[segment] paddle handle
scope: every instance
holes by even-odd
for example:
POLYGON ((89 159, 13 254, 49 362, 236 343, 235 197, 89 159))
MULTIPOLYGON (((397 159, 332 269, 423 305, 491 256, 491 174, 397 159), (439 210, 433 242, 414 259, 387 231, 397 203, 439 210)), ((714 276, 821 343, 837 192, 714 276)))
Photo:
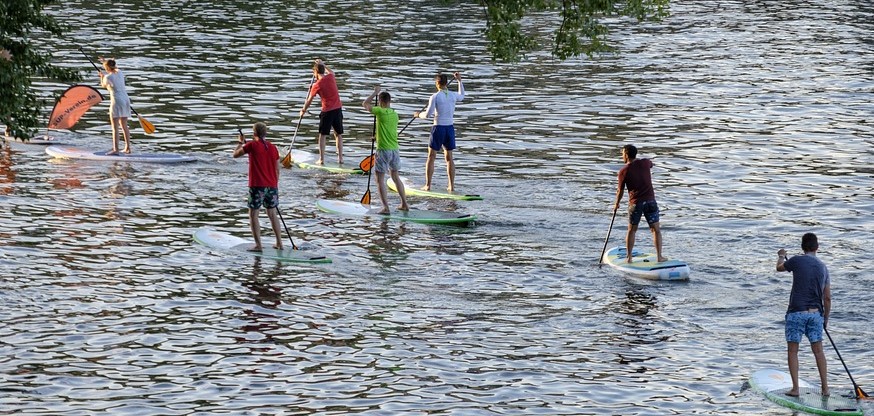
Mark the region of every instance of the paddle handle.
POLYGON ((599 268, 602 266, 604 253, 605 253, 614 222, 618 211, 618 207, 614 209, 608 231, 602 250, 601 254, 599 257, 599 263, 598 261, 599 268))

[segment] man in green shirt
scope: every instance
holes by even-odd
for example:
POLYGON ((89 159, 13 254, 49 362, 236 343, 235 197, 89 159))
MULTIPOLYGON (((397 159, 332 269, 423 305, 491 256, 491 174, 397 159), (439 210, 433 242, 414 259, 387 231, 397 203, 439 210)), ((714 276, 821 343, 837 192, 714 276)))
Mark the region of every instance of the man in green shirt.
POLYGON ((378 191, 383 208, 377 213, 382 214, 389 214, 390 210, 388 205, 385 173, 389 172, 397 188, 401 200, 400 211, 409 211, 406 200, 404 186, 399 176, 400 163, 398 139, 398 115, 391 107, 391 95, 387 92, 381 92, 378 85, 372 94, 365 99, 363 106, 368 112, 374 115, 376 127, 376 161, 374 169, 377 176, 378 191), (372 106, 372 100, 378 96, 378 106, 372 106))

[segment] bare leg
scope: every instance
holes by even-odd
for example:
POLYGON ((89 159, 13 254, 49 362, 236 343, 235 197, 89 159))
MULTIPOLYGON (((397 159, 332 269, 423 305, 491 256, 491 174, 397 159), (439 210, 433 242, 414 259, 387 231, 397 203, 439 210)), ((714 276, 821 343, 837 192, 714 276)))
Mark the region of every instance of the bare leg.
POLYGON ((112 150, 107 154, 113 154, 113 155, 118 153, 118 149, 117 134, 118 136, 117 125, 115 119, 110 116, 110 121, 112 132, 112 150))
POLYGON ((792 389, 784 394, 791 396, 799 396, 799 367, 798 356, 799 344, 794 342, 787 342, 788 349, 787 356, 789 369, 792 382, 792 389))
POLYGON ((128 117, 122 117, 117 120, 119 124, 122 129, 125 146, 123 150, 124 153, 131 153, 130 142, 130 132, 128 122, 128 117))
POLYGON ((280 220, 276 208, 271 208, 266 210, 268 216, 275 236, 276 242, 274 245, 274 249, 283 250, 282 235, 280 228, 280 220))
POLYGON ((436 156, 436 152, 429 147, 426 162, 425 174, 426 176, 426 185, 421 189, 426 190, 431 190, 432 177, 434 172, 434 167, 436 156))
POLYGON ((338 155, 338 162, 339 164, 343 164, 343 150, 342 135, 340 135, 335 132, 334 134, 335 138, 335 143, 338 155))
POLYGON ((632 258, 633 248, 635 244, 635 238, 636 232, 638 228, 638 225, 629 224, 628 229, 626 234, 626 238, 627 262, 630 263, 632 262, 632 258))
POLYGON ((393 180, 396 185, 397 191, 400 197, 401 201, 401 205, 398 209, 402 211, 408 211, 409 207, 406 200, 405 192, 405 188, 403 183, 400 178, 397 170, 392 170, 390 174, 393 180))
POLYGON ((650 227, 653 235, 655 248, 657 254, 658 262, 663 262, 669 260, 662 256, 662 235, 660 229, 660 223, 657 222, 650 225, 650 227))
POLYGON ((325 151, 326 141, 325 135, 324 135, 320 133, 318 136, 319 158, 316 162, 316 164, 320 165, 324 164, 324 155, 325 151))
POLYGON ((253 236, 255 242, 255 246, 250 249, 250 251, 261 251, 262 249, 260 234, 259 211, 258 209, 253 209, 249 208, 249 218, 250 226, 253 236))
POLYGON ((448 185, 447 189, 450 193, 454 191, 455 166, 451 150, 444 150, 444 155, 447 166, 446 165, 448 180, 448 185))
POLYGON ((811 344, 811 348, 815 357, 816 363, 820 377, 821 385, 821 394, 824 396, 829 396, 829 390, 827 376, 827 364, 823 349, 823 342, 819 341, 811 344))
POLYGON ((378 192, 383 208, 377 213, 382 214, 389 214, 390 210, 388 205, 387 192, 385 181, 385 172, 376 172, 378 192))

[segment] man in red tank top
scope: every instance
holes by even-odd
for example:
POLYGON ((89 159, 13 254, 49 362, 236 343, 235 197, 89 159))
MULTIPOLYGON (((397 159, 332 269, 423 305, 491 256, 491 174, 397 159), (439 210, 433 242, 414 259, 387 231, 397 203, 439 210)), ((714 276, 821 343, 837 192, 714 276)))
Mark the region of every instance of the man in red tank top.
POLYGON ((637 148, 632 145, 625 145, 622 149, 622 156, 625 164, 618 173, 618 186, 614 211, 618 210, 626 187, 629 193, 629 199, 628 218, 629 224, 626 236, 627 262, 631 264, 636 232, 642 215, 645 217, 653 234, 655 248, 659 262, 668 261, 662 254, 662 238, 659 220, 659 210, 655 197, 650 171, 653 165, 651 159, 637 159, 637 148))
POLYGON ((234 159, 249 154, 248 196, 247 205, 249 209, 249 220, 255 243, 249 251, 262 251, 259 216, 261 205, 265 208, 269 217, 276 241, 274 248, 279 249, 283 248, 277 209, 278 205, 278 182, 280 166, 278 149, 266 139, 267 126, 263 123, 259 122, 253 126, 253 141, 246 142, 244 135, 240 132, 239 143, 233 153, 234 159))
POLYGON ((334 74, 322 60, 316 58, 313 68, 313 74, 317 81, 313 84, 303 107, 300 112, 301 118, 305 114, 317 94, 320 98, 321 106, 318 141, 319 147, 319 159, 315 162, 320 165, 324 163, 325 144, 326 138, 333 128, 339 164, 343 164, 342 136, 344 132, 343 121, 342 104, 336 83, 336 79, 334 74))

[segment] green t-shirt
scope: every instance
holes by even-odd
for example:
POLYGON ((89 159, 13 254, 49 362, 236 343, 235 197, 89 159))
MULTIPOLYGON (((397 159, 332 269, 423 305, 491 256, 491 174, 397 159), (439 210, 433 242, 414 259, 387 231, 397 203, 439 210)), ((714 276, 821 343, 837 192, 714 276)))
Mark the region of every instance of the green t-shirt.
POLYGON ((370 111, 376 118, 376 146, 377 150, 399 150, 398 139, 398 127, 399 117, 393 108, 385 108, 378 106, 373 106, 370 111))

